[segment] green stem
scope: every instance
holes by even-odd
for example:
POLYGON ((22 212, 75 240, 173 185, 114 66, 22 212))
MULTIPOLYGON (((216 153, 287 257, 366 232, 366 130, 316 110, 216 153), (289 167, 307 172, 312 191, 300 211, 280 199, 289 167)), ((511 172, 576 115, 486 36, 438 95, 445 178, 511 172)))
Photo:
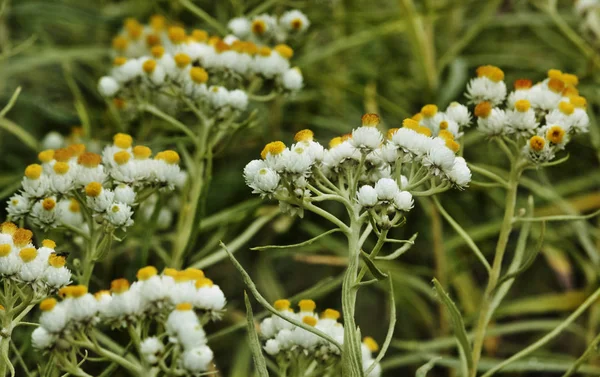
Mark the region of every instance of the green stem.
POLYGON ((349 233, 347 233, 348 241, 348 266, 342 284, 342 306, 344 321, 344 341, 342 355, 342 377, 363 377, 360 335, 355 322, 355 309, 358 287, 356 286, 358 270, 360 262, 360 249, 359 244, 361 224, 355 216, 351 216, 351 224, 349 233))
POLYGON ((496 246, 495 255, 486 290, 483 297, 480 311, 475 332, 473 347, 473 366, 469 373, 469 377, 476 377, 477 369, 481 354, 486 330, 489 322, 493 314, 493 301, 501 271, 503 259, 505 253, 512 227, 515 209, 519 179, 522 169, 518 160, 513 161, 509 177, 505 203, 505 210, 498 241, 496 246))
POLYGON ((585 351, 567 371, 562 377, 568 377, 572 375, 577 372, 580 367, 594 354, 597 352, 597 348, 600 343, 600 334, 598 334, 592 341, 588 347, 585 351))
POLYGON ((12 318, 11 314, 12 308, 7 306, 5 307, 4 314, 2 317, 2 326, 0 329, 0 377, 4 377, 9 369, 14 376, 14 368, 11 364, 9 354, 11 338, 12 328, 12 318))

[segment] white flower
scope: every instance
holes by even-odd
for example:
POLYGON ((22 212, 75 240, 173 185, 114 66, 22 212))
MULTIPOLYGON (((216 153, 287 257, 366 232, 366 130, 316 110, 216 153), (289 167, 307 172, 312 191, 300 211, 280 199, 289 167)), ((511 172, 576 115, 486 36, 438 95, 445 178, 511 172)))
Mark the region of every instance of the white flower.
POLYGON ((19 194, 14 194, 8 201, 8 205, 6 209, 8 213, 10 219, 17 220, 21 218, 29 212, 30 202, 29 198, 25 195, 19 194))
POLYGON ((50 188, 50 180, 47 175, 40 175, 39 177, 34 179, 24 176, 22 180, 22 187, 24 192, 31 197, 43 197, 49 192, 50 188))
POLYGON ((257 173, 254 180, 250 186, 253 190, 253 193, 264 194, 268 194, 273 193, 278 186, 280 178, 278 173, 272 169, 268 168, 262 168, 257 173))
POLYGON ((376 189, 371 186, 367 185, 363 185, 357 192, 357 198, 358 202, 363 208, 367 208, 372 207, 376 205, 378 201, 378 197, 376 189))
POLYGON ((192 309, 191 303, 189 306, 183 306, 186 304, 179 304, 177 308, 170 313, 167 319, 166 325, 166 329, 168 333, 174 336, 178 336, 179 333, 193 327, 197 326, 199 322, 198 318, 192 309))
POLYGON ((112 77, 108 76, 103 76, 105 77, 100 78, 98 85, 98 90, 100 94, 104 97, 112 97, 120 90, 120 86, 118 82, 112 77))
POLYGON ((471 116, 467 107, 457 102, 452 102, 446 109, 445 113, 447 117, 457 123, 461 127, 465 127, 470 126, 471 116))
POLYGON ((182 364, 184 368, 193 373, 197 373, 207 371, 213 358, 213 352, 208 346, 204 345, 190 350, 184 351, 182 359, 182 364))
POLYGON ((228 102, 229 106, 237 110, 243 111, 247 108, 248 104, 248 98, 247 93, 242 90, 236 89, 228 92, 228 97, 229 95, 228 102))
POLYGON ((109 189, 105 189, 98 182, 94 182, 87 185, 86 188, 86 192, 87 196, 86 201, 87 206, 97 212, 103 212, 107 211, 112 204, 114 200, 114 192, 109 189))
POLYGON ((44 150, 49 149, 58 149, 64 146, 64 137, 59 133, 55 131, 50 131, 52 132, 47 133, 43 139, 42 142, 42 146, 44 150))
POLYGON ((281 162, 285 171, 289 173, 296 174, 302 174, 306 173, 310 169, 314 162, 310 153, 302 144, 294 144, 288 150, 287 148, 282 152, 281 157, 282 161, 281 162))
POLYGON ((290 66, 289 61, 277 52, 271 51, 269 55, 265 56, 259 54, 254 57, 254 62, 253 66, 255 71, 263 76, 268 79, 274 78, 275 76, 282 75, 289 70, 290 66))
POLYGON ((379 147, 383 141, 383 136, 379 130, 376 127, 365 126, 356 128, 352 132, 352 137, 349 142, 355 147, 361 149, 373 150, 379 147))
POLYGON ((69 316, 76 321, 80 321, 85 322, 89 321, 97 314, 98 310, 97 305, 97 301, 93 295, 89 293, 87 293, 79 297, 75 297, 70 300, 69 309, 69 316))
POLYGON ((467 98, 469 98, 471 103, 479 103, 484 101, 488 101, 494 105, 498 105, 503 102, 507 92, 506 84, 502 81, 491 81, 488 77, 482 76, 471 79, 467 86, 467 98))
POLYGON ((299 68, 295 67, 285 71, 282 77, 282 84, 284 89, 291 91, 296 91, 302 89, 303 85, 303 77, 302 73, 299 68))
POLYGON ((164 350, 164 346, 162 342, 156 337, 148 337, 143 340, 140 345, 140 353, 148 363, 152 364, 156 364, 159 360, 160 357, 164 350))
POLYGON ((251 25, 250 21, 244 17, 238 17, 230 20, 227 26, 232 33, 239 38, 245 39, 250 33, 250 29, 251 25))
POLYGON ((36 249, 32 247, 27 247, 19 250, 19 259, 20 269, 17 273, 18 278, 23 281, 30 282, 35 281, 41 278, 43 273, 47 266, 47 260, 40 256, 36 249))
POLYGON ((119 184, 114 190, 114 201, 124 203, 128 205, 133 205, 136 198, 136 194, 132 187, 124 184, 119 184))
POLYGON ((51 347, 54 343, 57 337, 51 334, 47 330, 42 327, 38 327, 33 331, 32 336, 32 343, 34 348, 41 350, 47 349, 51 347))
POLYGON ((393 201, 396 195, 399 191, 398 185, 397 185, 396 181, 390 178, 382 178, 376 182, 375 187, 378 199, 381 201, 393 201))
POLYGON ((19 271, 21 263, 21 261, 16 251, 12 250, 12 245, 7 243, 3 244, 0 244, 0 275, 13 275, 19 271))
POLYGON ((42 277, 43 281, 50 287, 55 288, 60 288, 67 285, 71 282, 71 272, 67 267, 63 266, 54 266, 50 265, 50 266, 46 268, 42 277))
POLYGON ((471 179, 471 172, 467 165, 466 160, 462 157, 456 157, 452 168, 450 171, 446 172, 448 179, 456 185, 460 187, 466 187, 469 183, 471 179))
POLYGON ((208 97, 211 104, 216 108, 221 108, 229 105, 230 101, 229 91, 225 88, 221 86, 211 86, 208 90, 208 97))
POLYGON ((205 285, 198 287, 197 283, 198 290, 193 303, 195 307, 206 310, 221 310, 225 307, 226 299, 224 294, 218 285, 205 285))
POLYGON ((408 211, 413 208, 414 204, 414 202, 411 194, 407 191, 400 191, 395 194, 395 195, 393 200, 394 204, 399 210, 404 211, 408 211))
POLYGON ((110 206, 106 211, 106 217, 109 222, 116 227, 128 227, 134 224, 132 219, 133 211, 130 206, 124 203, 117 202, 113 202, 110 206))
POLYGON ((298 10, 294 9, 283 13, 279 20, 279 24, 284 28, 289 31, 294 32, 303 32, 310 26, 310 22, 305 14, 298 10))
POLYGON ((427 157, 424 159, 423 164, 425 166, 429 166, 435 169, 440 169, 444 171, 452 168, 454 161, 455 155, 453 151, 448 148, 444 146, 437 146, 428 150, 427 157))
POLYGON ((42 313, 39 319, 40 326, 46 330, 51 333, 58 333, 62 331, 65 327, 70 319, 68 310, 61 304, 57 304, 55 299, 47 299, 41 302, 40 308, 42 309, 42 313))
POLYGON ((275 339, 268 339, 265 344, 264 349, 266 353, 272 356, 278 355, 277 354, 281 351, 279 342, 275 339))
POLYGON ((257 159, 249 162, 245 167, 243 173, 244 178, 247 185, 250 186, 253 182, 260 170, 267 167, 267 163, 263 160, 257 159))
POLYGON ((506 115, 504 110, 497 108, 493 108, 490 114, 486 117, 479 117, 477 122, 478 124, 478 130, 486 134, 491 136, 498 135, 504 132, 513 131, 507 128, 506 115))

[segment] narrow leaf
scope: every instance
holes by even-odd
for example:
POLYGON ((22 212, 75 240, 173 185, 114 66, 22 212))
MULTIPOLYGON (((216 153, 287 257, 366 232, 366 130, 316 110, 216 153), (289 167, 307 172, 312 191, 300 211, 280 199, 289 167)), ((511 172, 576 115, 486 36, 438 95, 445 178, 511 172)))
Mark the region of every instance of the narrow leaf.
POLYGON ((471 347, 467 335, 463 319, 458 309, 454 303, 450 298, 441 285, 438 280, 434 278, 433 281, 434 287, 438 298, 447 308, 452 322, 455 335, 460 348, 464 354, 466 363, 467 370, 471 370, 473 364, 471 347))
POLYGON ((529 250, 531 250, 528 254, 523 264, 515 271, 511 273, 507 274, 500 279, 497 285, 499 287, 506 281, 510 279, 514 278, 518 276, 527 270, 534 262, 536 258, 541 250, 545 233, 545 222, 542 222, 542 226, 536 247, 529 250))
POLYGON ((277 249, 281 249, 301 247, 309 245, 313 243, 319 239, 330 234, 341 231, 342 230, 338 228, 334 228, 308 240, 300 243, 287 245, 273 245, 259 246, 251 248, 251 250, 256 250, 277 249))
POLYGON ((409 250, 413 245, 419 233, 415 233, 407 242, 407 243, 402 246, 394 251, 394 252, 388 255, 382 256, 378 256, 374 259, 379 260, 393 260, 399 257, 409 250))
POLYGON ((393 284, 393 280, 390 278, 388 278, 389 286, 389 299, 390 311, 389 315, 390 319, 387 332, 386 337, 380 351, 377 356, 373 362, 365 372, 365 376, 369 376, 375 365, 381 361, 385 355, 389 347, 393 337, 396 321, 396 307, 394 295, 393 284))
POLYGON ((418 377, 426 377, 428 372, 434 367, 436 362, 441 359, 443 358, 439 356, 433 358, 428 362, 417 369, 415 376, 418 377))
POLYGON ((249 298, 246 292, 244 292, 244 297, 246 309, 247 329, 248 331, 249 343, 252 353, 257 375, 260 377, 269 377, 265 359, 263 354, 262 349, 258 335, 256 331, 252 308, 250 302, 249 298))
POLYGON ((368 254, 363 251, 361 251, 361 255, 364 262, 367 267, 373 276, 379 280, 383 280, 387 278, 389 276, 383 272, 377 267, 372 259, 370 259, 369 254, 368 254))

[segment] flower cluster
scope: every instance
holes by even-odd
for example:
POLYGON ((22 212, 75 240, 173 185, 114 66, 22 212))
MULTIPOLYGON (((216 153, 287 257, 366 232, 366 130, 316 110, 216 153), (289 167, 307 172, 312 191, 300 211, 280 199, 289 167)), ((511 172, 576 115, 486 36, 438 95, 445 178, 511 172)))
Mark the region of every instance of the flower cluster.
POLYGON ((493 66, 482 66, 477 69, 477 76, 469 82, 466 95, 475 106, 474 113, 477 118, 478 130, 489 136, 503 136, 518 146, 531 162, 540 163, 551 161, 557 152, 564 149, 572 136, 588 132, 589 120, 586 110, 586 99, 579 95, 577 88, 578 80, 577 76, 554 69, 549 70, 547 78, 533 85, 532 80, 520 79, 515 81, 513 91, 507 94, 503 70, 493 66))
POLYGON ((33 233, 29 229, 19 228, 11 222, 0 223, 0 277, 5 280, 6 285, 11 281, 18 286, 25 285, 30 287, 36 297, 44 297, 71 282, 71 271, 65 266, 66 258, 56 253, 56 243, 48 239, 42 241, 42 246, 37 248, 33 245, 32 240, 33 233))
MULTIPOLYGON (((341 375, 340 350, 332 343, 307 330, 296 326, 278 316, 273 315, 261 321, 260 328, 261 335, 265 340, 264 350, 268 354, 275 357, 279 365, 284 370, 297 368, 300 372, 310 366, 315 368, 314 375, 331 377, 341 375)), ((326 334, 340 344, 344 344, 344 325, 338 321, 340 314, 337 310, 327 309, 320 314, 315 313, 316 305, 313 300, 302 300, 298 303, 299 312, 295 313, 289 300, 276 300, 274 306, 282 316, 293 318, 326 334)), ((371 337, 365 337, 362 344, 362 353, 363 371, 368 372, 367 377, 377 377, 381 375, 381 368, 379 363, 375 363, 372 354, 378 350, 378 345, 371 337)), ((291 371, 290 376, 300 375, 291 371)))
POLYGON ((283 209, 288 211, 292 208, 302 208, 302 201, 311 201, 314 195, 348 193, 363 209, 378 212, 383 216, 388 210, 406 212, 413 207, 412 195, 427 195, 453 187, 463 188, 468 185, 471 175, 464 159, 456 154, 461 147, 455 139, 461 136, 460 128, 469 124, 470 116, 467 107, 453 102, 445 112, 440 112, 435 105, 424 106, 421 112, 411 119, 404 119, 402 128, 392 128, 384 135, 377 128, 380 118, 374 114, 367 114, 362 117, 362 126, 343 136, 332 139, 327 150, 315 140, 312 130, 302 130, 295 135, 295 143, 288 148, 280 140, 266 145, 261 154, 262 160, 252 160, 244 169, 244 175, 247 185, 256 193, 265 196, 272 196, 279 200, 283 209), (429 185, 429 190, 418 191, 423 185, 429 185))
POLYGON ((133 146, 133 138, 126 134, 115 134, 113 144, 104 147, 101 155, 93 152, 87 152, 84 144, 72 144, 65 148, 44 150, 38 154, 40 164, 33 164, 26 167, 20 192, 9 199, 7 209, 10 219, 15 220, 26 218, 35 225, 43 229, 65 226, 71 229, 79 229, 85 233, 89 232, 89 223, 84 221, 87 213, 98 221, 114 228, 126 228, 133 224, 133 209, 145 196, 139 197, 140 193, 147 193, 159 189, 171 190, 177 185, 182 186, 186 179, 186 173, 179 168, 179 155, 171 150, 159 152, 153 158, 151 149, 143 145, 133 146))
POLYGON ((203 271, 190 268, 180 271, 166 268, 161 275, 154 266, 148 266, 138 270, 137 281, 131 284, 125 279, 117 279, 112 282, 110 290, 99 291, 93 295, 88 292, 87 287, 81 285, 64 287, 59 290, 60 302, 53 298, 46 299, 39 305, 42 312, 39 321, 40 325, 32 334, 33 345, 39 349, 60 353, 71 348, 71 343, 91 335, 90 329, 103 324, 116 328, 139 328, 141 324, 148 326, 153 322, 165 323, 168 343, 164 344, 160 333, 153 336, 147 336, 137 345, 139 353, 149 365, 154 365, 171 353, 171 348, 177 347, 182 353, 180 360, 171 360, 175 365, 191 373, 198 373, 207 371, 214 355, 208 346, 202 323, 208 320, 220 318, 227 302, 220 288, 204 275, 203 271))
POLYGON ((295 9, 287 11, 278 17, 273 15, 265 14, 257 15, 251 18, 243 17, 238 17, 230 20, 228 24, 228 29, 237 37, 241 39, 249 39, 256 42, 267 41, 273 40, 280 43, 284 42, 289 38, 294 37, 305 32, 310 25, 310 22, 305 14, 295 9))
POLYGON ((129 101, 139 101, 141 97, 172 114, 188 100, 212 112, 227 114, 245 111, 249 100, 246 87, 257 80, 266 82, 277 90, 294 91, 302 88, 303 80, 300 69, 291 67, 290 62, 294 52, 291 47, 284 44, 269 46, 241 40, 232 35, 224 37, 210 36, 206 31, 197 29, 189 33, 182 26, 169 26, 163 16, 152 16, 148 25, 143 25, 133 19, 126 20, 122 32, 113 40, 114 60, 110 74, 101 78, 98 84, 99 93, 108 98, 114 98, 116 107, 127 110, 129 101))

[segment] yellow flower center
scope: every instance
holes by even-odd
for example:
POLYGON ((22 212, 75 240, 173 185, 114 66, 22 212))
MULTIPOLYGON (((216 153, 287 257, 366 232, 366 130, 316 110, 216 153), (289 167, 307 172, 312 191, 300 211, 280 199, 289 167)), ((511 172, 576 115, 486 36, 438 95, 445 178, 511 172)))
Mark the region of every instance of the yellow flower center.
POLYGON ((56 255, 55 253, 52 253, 49 257, 48 261, 49 265, 55 268, 60 268, 66 265, 66 258, 63 256, 56 255))
POLYGON ((478 104, 477 104, 474 110, 474 113, 476 117, 482 118, 486 118, 491 114, 492 110, 492 106, 490 102, 484 101, 478 104))
POLYGON ((200 42, 205 42, 208 40, 209 36, 207 32, 203 30, 198 29, 194 29, 192 33, 192 37, 195 41, 200 42))
POLYGON ((298 305, 301 311, 306 312, 310 312, 314 311, 316 307, 316 303, 312 300, 306 299, 305 300, 301 300, 298 305))
POLYGON ((418 121, 413 119, 407 118, 402 121, 403 128, 407 128, 416 131, 420 125, 419 125, 418 121))
POLYGON ((393 136, 398 130, 398 128, 392 128, 388 130, 386 136, 388 140, 391 140, 393 136))
POLYGON ((127 58, 119 56, 120 57, 115 57, 113 60, 113 65, 116 66, 120 66, 124 65, 127 61, 127 58))
POLYGON ((565 87, 564 82, 559 79, 555 78, 551 78, 548 82, 548 88, 552 91, 556 93, 561 93, 565 87))
POLYGON ((203 287, 212 287, 214 284, 212 280, 207 278, 201 278, 196 280, 195 285, 196 288, 199 289, 203 287))
POLYGON ((563 73, 560 77, 561 80, 568 86, 577 86, 579 82, 578 76, 575 76, 577 75, 567 73, 563 73))
POLYGON ((570 97, 570 102, 577 108, 584 108, 584 110, 587 106, 587 102, 585 98, 581 96, 576 95, 570 97))
POLYGON ((85 192, 87 196, 92 197, 98 197, 101 193, 103 189, 101 183, 97 182, 90 182, 85 188, 85 192))
POLYGON ((33 247, 26 247, 28 248, 24 248, 19 251, 19 256, 23 262, 28 263, 32 261, 36 258, 38 254, 36 249, 33 247))
POLYGON ((165 52, 165 48, 164 47, 159 45, 154 45, 156 46, 152 47, 151 52, 152 56, 158 59, 162 57, 163 56, 165 52))
POLYGON ((0 224, 0 232, 4 234, 8 234, 13 235, 18 228, 15 223, 9 222, 2 222, 4 223, 0 224))
POLYGON ((100 300, 104 295, 109 295, 110 297, 110 291, 106 290, 101 290, 94 293, 94 296, 96 300, 100 300))
POLYGON ((290 301, 286 299, 280 299, 276 301, 275 301, 273 306, 276 310, 281 311, 289 309, 291 305, 290 301))
POLYGON ((515 79, 514 86, 515 90, 526 89, 528 89, 532 87, 532 81, 528 79, 517 79, 516 81, 515 79))
POLYGON ((72 297, 79 298, 77 297, 81 297, 88 293, 88 290, 86 286, 82 285, 75 285, 77 286, 73 286, 71 291, 72 297))
POLYGON ((141 160, 148 159, 150 156, 152 152, 150 148, 146 146, 140 145, 133 147, 133 154, 135 158, 136 159, 141 160))
POLYGON ((294 53, 293 49, 289 46, 285 44, 278 44, 280 45, 275 46, 274 50, 280 54, 283 57, 289 60, 293 55, 294 53))
POLYGON ((57 300, 53 298, 46 298, 40 303, 39 307, 41 311, 45 312, 53 310, 57 303, 57 300))
POLYGON ((275 141, 267 144, 262 151, 261 154, 262 159, 266 159, 266 158, 269 154, 274 155, 278 155, 284 151, 286 147, 284 143, 280 141, 275 141))
POLYGON ((191 280, 196 280, 204 278, 205 276, 204 272, 201 269, 193 268, 190 267, 183 271, 190 279, 191 280))
POLYGON ((422 134, 429 137, 430 135, 431 137, 432 133, 430 129, 428 127, 424 126, 418 126, 416 130, 417 133, 422 134))
POLYGON ((56 205, 56 201, 52 198, 45 198, 42 202, 42 206, 44 210, 49 211, 53 210, 54 209, 56 205))
POLYGON ((327 319, 338 320, 340 317, 340 312, 336 310, 332 309, 326 309, 321 315, 322 317, 327 319))
POLYGON ((90 152, 85 152, 79 156, 77 160, 78 164, 83 166, 87 168, 95 168, 101 163, 102 159, 102 157, 98 154, 90 152))
POLYGON ((56 248, 56 242, 50 239, 44 239, 42 242, 42 246, 47 248, 54 249, 56 248))
POLYGON ((312 130, 308 129, 304 129, 304 130, 299 131, 295 134, 294 139, 296 142, 311 141, 312 141, 314 137, 314 133, 312 130))
POLYGON ((191 60, 190 56, 184 53, 179 53, 175 55, 174 58, 176 65, 180 68, 184 68, 188 65, 190 64, 191 60))
POLYGON ((544 149, 545 144, 545 139, 537 135, 530 138, 529 143, 530 148, 534 151, 539 152, 544 149))
POLYGON ((0 257, 5 257, 9 255, 11 250, 11 245, 9 244, 0 244, 0 257))
POLYGON ((196 83, 201 84, 207 82, 208 78, 208 74, 205 69, 204 69, 200 67, 192 67, 190 71, 190 76, 192 80, 196 83))
POLYGON ((559 109, 562 113, 566 115, 570 115, 574 113, 575 107, 572 103, 563 101, 562 100, 559 104, 559 109))
POLYGON ((130 38, 135 40, 139 38, 141 36, 143 29, 142 25, 135 19, 133 18, 127 18, 124 25, 128 33, 130 38))
POLYGON ((555 144, 559 144, 563 141, 565 133, 565 130, 561 127, 557 125, 553 125, 555 126, 550 127, 546 133, 546 138, 551 142, 555 144))
POLYGON ((311 316, 305 316, 302 318, 302 322, 312 327, 316 326, 317 322, 317 320, 315 317, 311 316))
POLYGON ((380 123, 380 118, 377 114, 369 113, 368 114, 364 114, 361 119, 362 126, 371 127, 375 127, 379 125, 380 123))
POLYGON ((148 47, 156 46, 160 44, 160 38, 158 35, 154 34, 148 34, 146 37, 146 43, 148 47))
POLYGON ((30 164, 25 170, 25 176, 29 179, 35 180, 39 179, 42 173, 42 166, 38 164, 30 164))
POLYGON ((379 346, 377 342, 371 337, 365 337, 363 340, 363 344, 372 352, 376 352, 379 350, 379 346))
POLYGON ((180 157, 177 152, 176 152, 172 150, 164 150, 166 151, 159 152, 155 157, 155 159, 164 161, 171 165, 178 164, 180 160, 180 157))
POLYGON ((38 154, 38 159, 43 163, 47 163, 51 161, 54 157, 54 150, 52 149, 48 149, 43 151, 38 154))
POLYGON ((13 236, 13 242, 16 246, 21 247, 26 245, 31 241, 33 234, 34 233, 30 230, 22 228, 19 228, 14 231, 13 236))
POLYGON ((142 66, 144 72, 148 74, 149 74, 153 73, 157 65, 156 61, 152 59, 149 59, 145 61, 142 66))
POLYGON ((296 18, 292 20, 290 24, 291 28, 295 30, 300 30, 302 27, 303 23, 301 19, 300 18, 296 18))
POLYGON ((263 46, 258 49, 258 54, 261 56, 267 57, 271 55, 271 50, 269 47, 263 46))
POLYGON ((343 142, 341 137, 335 137, 330 140, 329 144, 328 144, 330 149, 335 147, 339 145, 343 142))
POLYGON ((54 172, 57 174, 62 175, 66 174, 69 170, 70 167, 68 163, 66 162, 56 162, 53 167, 54 172))
POLYGON ((165 268, 163 272, 163 275, 173 277, 177 276, 178 272, 178 270, 171 268, 165 268))
POLYGON ((561 70, 555 69, 549 69, 547 72, 548 79, 549 78, 560 79, 562 75, 563 74, 561 70))
POLYGON ((186 39, 186 34, 185 30, 181 27, 170 27, 168 30, 168 34, 169 38, 173 43, 178 44, 184 42, 186 39))
POLYGON ((112 41, 112 48, 120 52, 124 51, 127 47, 128 45, 128 41, 125 37, 121 36, 116 36, 112 41))
POLYGON ((525 99, 522 99, 515 102, 515 109, 520 112, 526 112, 530 109, 530 105, 531 106, 529 101, 525 99))
POLYGON ((192 310, 193 307, 191 303, 181 303, 176 305, 176 310, 179 311, 188 311, 192 310))
POLYGON ((153 266, 148 266, 142 268, 138 270, 137 275, 136 274, 138 280, 143 281, 150 279, 152 277, 157 275, 158 273, 157 269, 153 266))
POLYGON ((127 279, 121 278, 120 279, 116 279, 111 282, 111 292, 118 294, 121 294, 129 290, 130 285, 127 279))
POLYGON ((504 72, 499 68, 495 66, 489 65, 484 65, 486 66, 481 66, 477 68, 476 72, 478 77, 486 77, 492 81, 494 82, 498 82, 503 80, 504 78, 504 72))
POLYGON ((439 127, 442 130, 447 130, 448 126, 448 122, 444 120, 440 122, 439 127))
POLYGON ((436 105, 432 104, 429 104, 422 107, 421 112, 422 116, 425 117, 429 118, 434 116, 438 111, 438 107, 436 105))
POLYGON ((251 29, 253 33, 258 35, 262 35, 266 32, 267 28, 266 23, 262 20, 256 20, 252 22, 251 29))
POLYGON ((72 198, 71 197, 69 207, 69 211, 70 211, 74 213, 79 213, 80 211, 80 205, 79 203, 76 199, 72 198))
POLYGON ((159 31, 164 29, 166 25, 166 21, 164 16, 156 14, 157 15, 153 15, 150 19, 150 25, 154 31, 159 31))
POLYGON ((121 165, 125 164, 130 160, 131 156, 129 152, 125 151, 120 151, 115 153, 114 152, 113 158, 115 162, 119 165, 121 165))

